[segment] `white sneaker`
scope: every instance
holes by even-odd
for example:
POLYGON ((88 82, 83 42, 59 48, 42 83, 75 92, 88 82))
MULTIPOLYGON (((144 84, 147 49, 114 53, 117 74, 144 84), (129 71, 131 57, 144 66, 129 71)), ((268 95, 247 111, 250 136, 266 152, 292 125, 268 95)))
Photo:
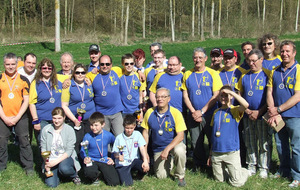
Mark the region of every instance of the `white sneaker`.
POLYGON ((293 180, 292 183, 289 184, 290 189, 291 188, 295 188, 300 186, 300 182, 297 180, 293 180))
POLYGON ((260 177, 264 179, 268 178, 268 173, 266 169, 261 169, 259 175, 260 177))
POLYGON ((252 176, 256 174, 256 170, 255 166, 249 166, 248 168, 249 176, 252 176))

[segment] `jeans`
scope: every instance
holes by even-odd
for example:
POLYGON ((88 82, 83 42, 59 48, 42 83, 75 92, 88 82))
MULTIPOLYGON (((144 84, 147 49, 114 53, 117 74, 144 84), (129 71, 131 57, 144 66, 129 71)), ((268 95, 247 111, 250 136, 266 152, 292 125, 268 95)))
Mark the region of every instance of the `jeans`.
POLYGON ((46 178, 45 181, 46 185, 50 187, 57 187, 59 184, 59 177, 68 177, 72 179, 76 177, 77 175, 76 170, 74 164, 74 160, 70 157, 68 157, 68 158, 64 160, 57 165, 55 167, 51 168, 52 173, 53 171, 53 176, 46 178))
POLYGON ((143 162, 141 159, 136 159, 128 166, 124 166, 116 168, 117 172, 118 172, 121 184, 121 185, 126 184, 124 185, 129 186, 133 185, 133 181, 131 173, 131 171, 136 171, 137 169, 139 175, 144 175, 142 166, 143 162))
POLYGON ((280 160, 279 172, 283 177, 287 177, 291 176, 294 180, 300 180, 300 118, 282 118, 285 122, 285 127, 281 129, 278 133, 275 134, 276 145, 277 147, 278 156, 280 160), (292 152, 292 154, 290 150, 290 146, 291 146, 292 152))

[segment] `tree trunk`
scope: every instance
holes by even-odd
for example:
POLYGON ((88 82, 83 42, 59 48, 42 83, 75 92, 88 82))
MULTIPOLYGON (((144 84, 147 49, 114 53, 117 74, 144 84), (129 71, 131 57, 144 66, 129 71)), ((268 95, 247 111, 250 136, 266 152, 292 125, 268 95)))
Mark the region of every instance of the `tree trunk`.
POLYGON ((299 10, 299 0, 298 0, 297 5, 296 18, 295 28, 295 32, 299 31, 298 30, 298 24, 299 10))
POLYGON ((263 30, 265 27, 265 15, 266 3, 265 5, 266 1, 267 0, 264 0, 263 5, 263 30))
POLYGON ((211 15, 211 37, 214 37, 214 1, 212 0, 211 15))
POLYGON ((195 0, 192 0, 192 37, 194 37, 194 32, 195 18, 195 0))
POLYGON ((73 28, 73 22, 74 14, 75 0, 73 0, 72 7, 71 20, 70 27, 70 31, 72 34, 73 28))
POLYGON ((259 0, 257 0, 257 12, 258 16, 257 14, 259 20, 260 18, 260 9, 259 0))
POLYGON ((20 13, 20 0, 17 1, 17 5, 18 13, 17 11, 18 17, 18 34, 20 34, 20 26, 21 22, 20 13))
POLYGON ((60 52, 61 50, 60 32, 60 0, 55 0, 55 52, 60 52))
POLYGON ((67 7, 68 9, 68 4, 67 0, 65 0, 65 17, 64 30, 65 37, 67 34, 67 30, 68 16, 68 11, 67 7))
POLYGON ((93 30, 95 33, 96 29, 96 13, 95 6, 96 8, 95 1, 95 0, 93 0, 93 30))
POLYGON ((220 38, 221 23, 221 15, 222 5, 221 7, 222 3, 222 0, 219 0, 219 10, 218 25, 218 38, 220 38))
POLYGON ((201 13, 201 40, 204 40, 204 17, 205 13, 204 15, 205 5, 205 0, 202 0, 202 4, 201 9, 202 10, 201 13))
POLYGON ((14 22, 14 7, 13 0, 11 0, 11 12, 12 26, 12 39, 16 38, 15 37, 15 33, 14 22))
POLYGON ((143 37, 145 40, 145 29, 146 15, 146 0, 143 0, 143 24, 142 22, 143 30, 143 37))
POLYGON ((198 7, 198 34, 200 37, 201 29, 201 10, 200 1, 202 0, 198 0, 197 9, 198 7))
POLYGON ((171 30, 171 39, 174 43, 175 39, 175 32, 174 29, 175 31, 174 27, 173 16, 172 9, 173 11, 172 4, 172 0, 170 0, 170 16, 171 30))
POLYGON ((281 0, 280 11, 280 33, 282 29, 282 25, 283 11, 283 0, 281 0))
POLYGON ((124 0, 122 0, 121 3, 121 41, 123 41, 124 37, 123 39, 124 35, 123 37, 124 33, 124 24, 123 26, 124 18, 124 0))
POLYGON ((127 43, 128 37, 128 29, 129 15, 129 0, 127 0, 126 14, 125 29, 124 41, 124 45, 125 45, 129 44, 127 43))
POLYGON ((45 28, 44 21, 44 0, 42 0, 41 5, 41 15, 42 29, 42 36, 44 36, 44 26, 45 28))

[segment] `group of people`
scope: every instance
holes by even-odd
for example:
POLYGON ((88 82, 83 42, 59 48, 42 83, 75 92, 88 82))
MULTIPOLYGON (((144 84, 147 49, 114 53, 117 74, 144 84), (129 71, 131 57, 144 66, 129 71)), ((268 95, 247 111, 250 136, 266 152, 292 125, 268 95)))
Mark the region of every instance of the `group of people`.
POLYGON ((194 67, 186 72, 178 56, 167 57, 160 43, 150 44, 150 52, 153 60, 144 68, 145 52, 141 49, 137 49, 131 53, 125 54, 121 57, 122 68, 114 66, 110 55, 101 55, 100 46, 94 43, 89 47, 90 65, 74 64, 73 55, 67 52, 61 55, 60 63, 62 70, 57 72, 52 60, 45 58, 37 65, 37 56, 30 52, 24 56, 24 66, 18 68, 16 55, 8 52, 4 57, 5 72, 1 74, 0 97, 1 101, 0 112, 0 172, 6 169, 7 157, 7 144, 11 129, 14 128, 20 144, 20 159, 28 176, 33 174, 33 156, 30 143, 34 132, 43 160, 43 170, 46 175, 45 181, 48 186, 55 187, 59 184, 59 177, 71 178, 76 185, 81 183, 78 171, 83 167, 84 175, 95 185, 99 184, 100 173, 107 185, 133 185, 131 170, 138 170, 138 176, 144 176, 152 167, 156 177, 165 178, 171 174, 172 166, 176 167, 174 174, 179 186, 186 186, 185 173, 187 156, 188 134, 189 132, 194 168, 203 168, 211 165, 216 181, 228 181, 231 185, 239 187, 245 184, 247 178, 259 171, 260 178, 268 178, 272 149, 272 135, 275 134, 276 145, 280 162, 279 170, 272 177, 289 177, 293 180, 289 187, 298 187, 300 183, 300 172, 298 139, 300 135, 297 130, 299 110, 300 92, 298 73, 299 66, 295 60, 296 46, 292 41, 279 42, 277 35, 267 34, 258 39, 257 50, 252 42, 244 42, 241 47, 245 60, 241 63, 241 55, 234 49, 223 50, 217 47, 210 51, 211 65, 207 67, 208 56, 204 48, 199 47, 194 49, 193 56, 194 67), (269 125, 277 125, 281 119, 285 122, 285 127, 275 133, 269 125), (205 151, 205 135, 209 143, 209 152, 205 151))

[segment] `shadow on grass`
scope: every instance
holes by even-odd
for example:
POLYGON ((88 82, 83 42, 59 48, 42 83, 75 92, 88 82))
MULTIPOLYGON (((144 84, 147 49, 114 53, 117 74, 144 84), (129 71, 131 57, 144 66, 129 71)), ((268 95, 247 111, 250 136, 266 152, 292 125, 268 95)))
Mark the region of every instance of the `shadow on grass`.
POLYGON ((41 42, 41 45, 45 48, 43 49, 47 49, 53 52, 55 51, 55 48, 53 47, 54 43, 45 42, 41 42))

